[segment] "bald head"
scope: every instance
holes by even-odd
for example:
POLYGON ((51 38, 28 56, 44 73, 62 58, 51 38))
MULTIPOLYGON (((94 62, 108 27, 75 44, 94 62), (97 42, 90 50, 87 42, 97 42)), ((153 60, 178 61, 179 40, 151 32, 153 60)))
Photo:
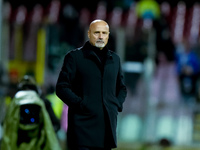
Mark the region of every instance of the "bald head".
POLYGON ((90 23, 89 30, 95 26, 100 24, 106 26, 106 29, 107 27, 109 31, 109 25, 107 24, 108 23, 103 20, 98 19, 96 20, 95 20, 90 23))
POLYGON ((90 43, 94 46, 98 47, 100 50, 104 48, 107 44, 109 37, 109 25, 103 20, 95 20, 91 22, 89 28, 88 32, 88 36, 90 43))

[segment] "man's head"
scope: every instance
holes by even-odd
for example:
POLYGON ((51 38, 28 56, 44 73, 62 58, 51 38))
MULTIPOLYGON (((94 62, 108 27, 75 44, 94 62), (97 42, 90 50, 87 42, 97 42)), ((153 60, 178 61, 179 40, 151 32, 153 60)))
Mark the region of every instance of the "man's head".
POLYGON ((91 44, 96 47, 100 48, 101 51, 106 45, 107 45, 109 37, 109 27, 107 23, 105 21, 101 20, 96 20, 92 21, 89 27, 88 33, 88 37, 91 44))

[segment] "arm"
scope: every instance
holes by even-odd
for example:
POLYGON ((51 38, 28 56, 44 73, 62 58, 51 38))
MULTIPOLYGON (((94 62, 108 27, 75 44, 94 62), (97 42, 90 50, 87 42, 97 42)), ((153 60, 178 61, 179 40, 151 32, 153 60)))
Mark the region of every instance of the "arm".
POLYGON ((117 98, 119 102, 120 106, 118 110, 120 112, 122 112, 123 106, 123 104, 125 100, 127 93, 126 87, 123 80, 124 80, 123 77, 124 79, 123 75, 120 62, 119 63, 119 70, 117 80, 117 84, 116 88, 117 98))
POLYGON ((73 51, 71 52, 70 52, 65 56, 62 68, 61 69, 57 82, 56 87, 56 94, 63 102, 69 106, 74 106, 79 105, 79 103, 83 100, 75 94, 72 89, 72 84, 75 79, 76 73, 76 64, 74 56, 73 51))

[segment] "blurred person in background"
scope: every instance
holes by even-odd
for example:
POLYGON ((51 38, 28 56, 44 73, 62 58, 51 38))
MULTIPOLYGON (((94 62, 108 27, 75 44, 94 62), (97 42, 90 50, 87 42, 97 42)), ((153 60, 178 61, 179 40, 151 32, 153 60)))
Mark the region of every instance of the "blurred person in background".
POLYGON ((156 52, 155 61, 157 65, 158 65, 164 61, 167 63, 169 63, 174 62, 175 58, 175 46, 172 39, 171 34, 170 28, 168 23, 166 19, 161 13, 160 18, 159 18, 154 21, 154 27, 156 31, 156 52))
POLYGON ((200 60, 198 56, 194 51, 189 42, 187 39, 185 39, 177 46, 176 53, 176 58, 177 70, 180 86, 181 93, 185 102, 188 104, 195 103, 195 97, 197 93, 197 84, 198 78, 200 71, 200 60))
POLYGON ((155 20, 154 21, 154 28, 156 32, 155 43, 155 49, 156 47, 155 56, 155 65, 153 77, 151 87, 151 93, 154 98, 155 102, 157 102, 158 106, 165 106, 169 107, 169 105, 173 104, 178 104, 180 100, 179 83, 177 77, 177 73, 175 69, 176 65, 175 58, 175 45, 172 38, 169 23, 168 25, 167 18, 163 15, 165 14, 161 13, 160 17, 155 20))
POLYGON ((35 91, 40 97, 44 103, 45 105, 45 107, 49 115, 53 125, 55 133, 56 131, 57 133, 60 128, 60 121, 55 114, 53 109, 51 105, 51 102, 47 99, 45 97, 42 93, 42 90, 41 89, 37 84, 35 80, 32 76, 28 75, 25 75, 19 82, 17 89, 18 91, 31 90, 35 91))
POLYGON ((3 135, 1 143, 1 149, 4 150, 61 150, 61 149, 52 124, 44 103, 39 96, 34 90, 21 90, 16 93, 9 106, 8 110, 7 110, 5 119, 3 123, 3 135))
POLYGON ((63 102, 68 105, 68 123, 67 138, 68 142, 67 144, 70 150, 110 150, 113 148, 117 147, 116 129, 117 125, 117 113, 122 111, 126 95, 127 94, 126 87, 123 81, 123 77, 121 69, 120 59, 118 55, 106 47, 109 37, 109 26, 104 20, 93 20, 89 26, 88 35, 89 40, 81 47, 71 51, 66 54, 64 60, 63 65, 58 78, 56 86, 56 93, 63 102))

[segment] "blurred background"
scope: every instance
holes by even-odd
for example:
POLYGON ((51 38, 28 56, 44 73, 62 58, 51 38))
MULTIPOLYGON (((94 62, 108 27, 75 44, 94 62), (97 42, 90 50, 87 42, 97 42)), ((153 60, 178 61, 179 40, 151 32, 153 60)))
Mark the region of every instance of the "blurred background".
MULTIPOLYGON (((103 19, 107 21, 110 26, 110 35, 108 47, 120 56, 128 93, 124 106, 123 112, 119 114, 118 125, 118 150, 153 150, 165 148, 168 149, 195 150, 200 148, 200 64, 200 1, 193 0, 187 1, 172 0, 174 1, 154 0, 109 0, 105 1, 101 0, 92 1, 88 0, 83 1, 69 0, 0 0, 0 98, 0 120, 1 124, 0 129, 0 140, 2 136, 2 124, 7 108, 17 89, 17 84, 22 77, 27 74, 34 77, 45 95, 49 95, 54 93, 56 81, 63 61, 64 56, 68 51, 81 46, 87 39, 87 31, 90 22, 95 19, 103 19)), ((57 133, 63 147, 65 147, 65 129, 57 133)), ((55 101, 61 101, 57 98, 50 100, 55 105, 55 101)), ((60 113, 57 117, 61 120, 60 113)), ((64 110, 61 106, 60 111, 64 110)))

